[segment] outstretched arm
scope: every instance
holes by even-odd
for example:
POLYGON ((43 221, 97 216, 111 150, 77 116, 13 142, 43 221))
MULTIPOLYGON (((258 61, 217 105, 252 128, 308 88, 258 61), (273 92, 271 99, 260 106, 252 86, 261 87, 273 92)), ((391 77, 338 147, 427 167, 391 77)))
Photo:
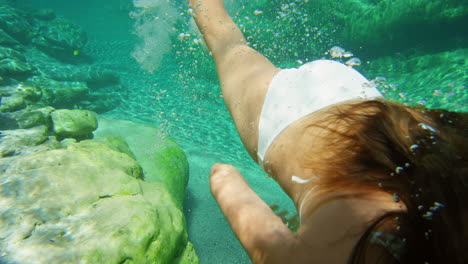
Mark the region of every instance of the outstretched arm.
POLYGON ((228 109, 236 125, 236 127, 247 150, 255 160, 256 154, 258 127, 258 119, 265 94, 271 80, 278 70, 269 60, 249 46, 240 30, 230 17, 225 8, 222 0, 188 0, 193 11, 194 18, 211 52, 215 62, 225 102, 228 109))
POLYGON ((228 51, 238 45, 246 45, 246 41, 243 35, 237 26, 230 17, 225 8, 222 0, 189 0, 191 8, 193 10, 196 23, 216 61, 222 60, 228 51))
POLYGON ((218 203, 236 235, 254 263, 290 263, 294 258, 297 247, 297 242, 292 232, 287 228, 279 217, 275 215, 271 209, 250 187, 239 172, 232 165, 216 164, 211 168, 210 184, 211 190, 218 203))

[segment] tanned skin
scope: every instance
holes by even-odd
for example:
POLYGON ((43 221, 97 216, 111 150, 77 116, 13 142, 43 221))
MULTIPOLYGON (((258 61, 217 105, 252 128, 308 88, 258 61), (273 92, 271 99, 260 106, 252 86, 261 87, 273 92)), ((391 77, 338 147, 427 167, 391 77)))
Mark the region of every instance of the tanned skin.
MULTIPOLYGON (((403 204, 394 202, 390 194, 377 190, 369 190, 365 197, 357 198, 341 198, 347 194, 353 194, 353 190, 342 190, 324 195, 315 194, 319 188, 313 180, 306 183, 299 183, 291 180, 293 175, 307 180, 315 176, 311 170, 304 168, 304 153, 320 156, 330 154, 326 151, 328 143, 321 139, 329 130, 309 127, 328 115, 344 109, 356 101, 348 101, 337 105, 320 110, 296 121, 282 132, 273 143, 266 154, 264 167, 266 172, 273 177, 293 201, 300 212, 301 224, 296 234, 290 231, 263 200, 252 190, 237 169, 227 164, 215 164, 210 171, 210 185, 211 191, 233 230, 250 257, 253 263, 347 263, 353 248, 372 220, 390 211, 405 209, 403 204)), ((188 0, 195 20, 203 36, 214 59, 225 102, 245 147, 253 159, 257 161, 258 127, 260 114, 266 92, 273 77, 280 69, 276 67, 265 57, 249 46, 243 34, 227 13, 222 0, 188 0)), ((334 175, 318 175, 323 178, 334 175)), ((321 123, 322 127, 328 125, 321 123)))

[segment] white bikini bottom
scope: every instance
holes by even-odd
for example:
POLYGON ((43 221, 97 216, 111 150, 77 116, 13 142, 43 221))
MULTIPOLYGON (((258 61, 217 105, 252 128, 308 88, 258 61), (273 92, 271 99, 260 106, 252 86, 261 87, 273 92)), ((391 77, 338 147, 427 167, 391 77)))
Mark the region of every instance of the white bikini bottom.
POLYGON ((376 88, 371 86, 368 80, 357 71, 350 67, 338 62, 330 60, 318 60, 303 65, 297 69, 284 69, 278 72, 273 78, 266 94, 261 112, 259 124, 258 155, 258 162, 262 167, 266 152, 277 136, 286 128, 291 124, 301 118, 325 107, 345 101, 355 99, 373 99, 383 97, 376 88))

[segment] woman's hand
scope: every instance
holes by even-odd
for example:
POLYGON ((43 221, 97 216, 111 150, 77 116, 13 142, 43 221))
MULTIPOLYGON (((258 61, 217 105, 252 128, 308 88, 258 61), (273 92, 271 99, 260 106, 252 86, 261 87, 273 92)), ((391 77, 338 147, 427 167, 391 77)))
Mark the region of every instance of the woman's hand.
POLYGON ((296 247, 296 240, 293 233, 286 227, 282 221, 260 197, 253 191, 237 169, 233 166, 228 164, 216 164, 212 166, 210 173, 210 185, 211 191, 233 230, 254 263, 284 263, 296 257, 293 252, 296 247))

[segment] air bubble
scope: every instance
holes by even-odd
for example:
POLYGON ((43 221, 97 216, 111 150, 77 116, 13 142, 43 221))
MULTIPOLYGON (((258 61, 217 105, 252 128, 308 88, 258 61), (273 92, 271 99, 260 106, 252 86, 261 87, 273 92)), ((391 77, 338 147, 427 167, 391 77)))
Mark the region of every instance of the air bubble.
POLYGON ((412 151, 416 150, 419 146, 418 144, 413 144, 410 148, 411 152, 412 151))
POLYGON ((404 168, 399 166, 399 167, 396 168, 395 171, 397 174, 401 173, 404 169, 404 168))
POLYGON ((432 132, 437 132, 439 131, 435 129, 427 124, 423 123, 419 123, 418 126, 425 130, 428 130, 432 132))
POLYGON ((433 214, 433 213, 429 211, 427 212, 423 215, 423 218, 427 220, 432 220, 433 214))

